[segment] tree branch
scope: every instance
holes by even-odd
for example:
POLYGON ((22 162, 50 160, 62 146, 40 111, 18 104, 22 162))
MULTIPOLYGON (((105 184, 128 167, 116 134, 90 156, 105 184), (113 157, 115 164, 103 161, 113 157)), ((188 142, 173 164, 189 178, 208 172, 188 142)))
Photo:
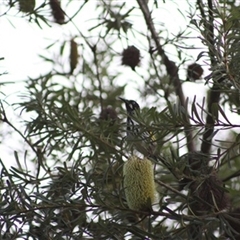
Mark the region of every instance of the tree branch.
MULTIPOLYGON (((221 91, 220 93, 219 83, 223 80, 221 77, 213 75, 214 84, 210 90, 207 106, 207 111, 208 113, 206 119, 205 132, 204 130, 202 145, 201 144, 201 149, 202 153, 207 154, 209 154, 211 148, 212 142, 212 137, 214 130, 214 117, 212 113, 212 105, 219 102, 221 91)), ((212 69, 216 65, 215 54, 216 48, 215 50, 214 41, 214 26, 213 5, 212 0, 208 0, 208 20, 206 17, 204 10, 204 6, 201 0, 198 0, 197 2, 200 12, 205 23, 204 24, 206 35, 206 42, 208 46, 209 55, 212 69)))
MULTIPOLYGON (((144 18, 149 30, 151 33, 152 39, 154 40, 158 54, 162 57, 163 62, 166 68, 167 73, 168 73, 173 84, 175 88, 176 95, 179 97, 180 103, 187 111, 187 107, 184 95, 182 88, 180 79, 178 73, 178 68, 174 62, 170 60, 169 59, 165 52, 160 43, 160 41, 153 22, 151 17, 151 13, 150 12, 146 1, 141 0, 137 0, 139 6, 143 14, 144 18)), ((193 137, 192 132, 189 126, 190 126, 190 121, 188 115, 186 113, 185 118, 186 123, 184 127, 186 138, 188 151, 190 152, 195 151, 195 147, 193 141, 193 137)))

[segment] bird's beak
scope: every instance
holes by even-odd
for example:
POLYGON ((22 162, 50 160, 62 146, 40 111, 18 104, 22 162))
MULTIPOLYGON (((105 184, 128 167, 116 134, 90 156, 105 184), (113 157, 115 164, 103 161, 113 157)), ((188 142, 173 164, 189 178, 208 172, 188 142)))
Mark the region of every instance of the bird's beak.
POLYGON ((128 100, 121 97, 118 98, 121 100, 126 104, 128 104, 129 101, 128 100))

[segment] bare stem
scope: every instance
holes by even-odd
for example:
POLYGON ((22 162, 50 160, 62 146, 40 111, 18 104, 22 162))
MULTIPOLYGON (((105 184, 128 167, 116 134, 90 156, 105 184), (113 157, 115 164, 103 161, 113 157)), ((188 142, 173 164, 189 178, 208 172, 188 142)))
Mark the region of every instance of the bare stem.
MULTIPOLYGON (((220 95, 221 93, 219 88, 219 84, 223 79, 219 78, 221 79, 215 79, 212 87, 210 90, 207 106, 207 111, 208 113, 206 119, 205 131, 204 131, 202 144, 201 147, 201 151, 205 154, 209 154, 211 149, 213 132, 214 132, 214 117, 212 113, 212 106, 214 103, 218 103, 220 100, 220 95)), ((206 30, 206 41, 208 45, 208 50, 212 68, 216 65, 215 54, 216 50, 214 44, 214 26, 213 5, 212 0, 208 0, 208 20, 205 14, 204 7, 204 5, 201 0, 198 0, 197 3, 202 17, 205 23, 204 25, 206 30)))
MULTIPOLYGON (((137 0, 137 1, 142 12, 146 23, 151 34, 152 38, 155 43, 158 54, 161 56, 164 64, 172 82, 175 88, 176 95, 178 96, 181 105, 187 110, 187 106, 186 102, 182 88, 180 79, 178 73, 178 68, 174 62, 170 60, 169 59, 165 52, 160 43, 160 40, 156 31, 148 6, 146 1, 141 0, 137 0)), ((187 147, 189 152, 191 152, 195 151, 195 147, 193 142, 193 138, 192 131, 189 126, 190 126, 190 123, 189 118, 187 113, 185 116, 185 121, 186 123, 184 127, 186 137, 187 141, 187 147)))

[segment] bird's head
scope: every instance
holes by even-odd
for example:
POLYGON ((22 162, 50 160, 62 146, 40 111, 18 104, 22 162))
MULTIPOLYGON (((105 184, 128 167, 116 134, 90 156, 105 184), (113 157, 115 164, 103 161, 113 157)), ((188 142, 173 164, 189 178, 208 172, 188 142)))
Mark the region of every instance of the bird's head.
POLYGON ((118 98, 123 101, 125 104, 127 112, 129 115, 133 115, 134 113, 135 112, 139 110, 140 109, 139 105, 136 101, 132 100, 128 100, 120 97, 118 98))

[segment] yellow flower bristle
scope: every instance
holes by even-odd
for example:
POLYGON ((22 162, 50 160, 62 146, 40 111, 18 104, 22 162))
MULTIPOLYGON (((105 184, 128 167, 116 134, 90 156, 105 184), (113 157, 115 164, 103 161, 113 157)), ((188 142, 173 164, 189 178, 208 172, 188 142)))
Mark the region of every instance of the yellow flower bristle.
POLYGON ((146 211, 151 209, 151 206, 155 199, 155 189, 154 174, 152 162, 146 158, 142 159, 136 156, 131 156, 128 160, 124 165, 123 169, 124 181, 124 188, 127 202, 130 209, 135 210, 139 210, 146 211))

